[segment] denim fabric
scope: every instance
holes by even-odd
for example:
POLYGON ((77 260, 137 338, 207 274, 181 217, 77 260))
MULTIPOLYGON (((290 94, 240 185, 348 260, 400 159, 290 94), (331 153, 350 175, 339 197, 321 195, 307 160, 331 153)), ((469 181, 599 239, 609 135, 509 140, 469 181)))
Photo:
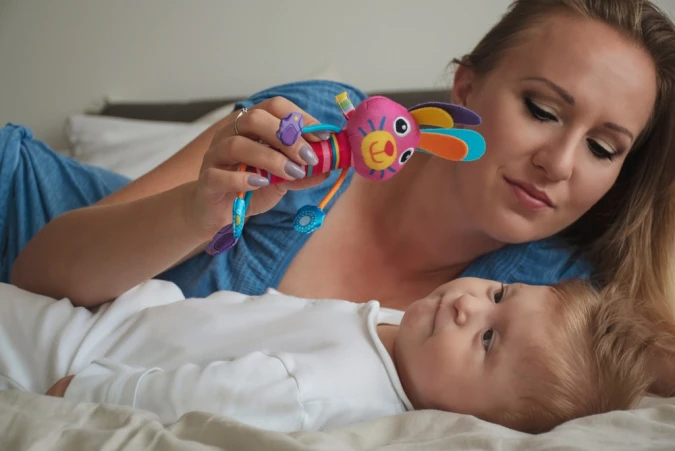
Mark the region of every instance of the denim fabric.
POLYGON ((12 264, 20 251, 35 234, 48 222, 64 212, 92 204, 126 184, 129 180, 119 175, 100 168, 80 163, 54 151, 39 141, 35 140, 30 130, 17 124, 9 124, 0 129, 0 282, 8 283, 12 264))
MULTIPOLYGON (((100 168, 86 165, 55 152, 34 138, 29 129, 10 123, 0 130, 0 282, 8 282, 11 266, 20 251, 36 232, 49 221, 64 212, 94 203, 129 182, 126 178, 100 168)), ((175 282, 188 297, 204 297, 218 290, 231 290, 260 295, 269 287, 276 287, 293 258, 309 237, 293 231, 293 218, 301 206, 318 204, 337 179, 336 171, 327 181, 312 189, 289 192, 275 208, 266 213, 249 219, 239 242, 232 250, 214 257, 202 253, 157 277, 175 282)), ((494 279, 509 283, 518 281, 533 284, 550 284, 572 277, 589 278, 592 268, 579 254, 555 238, 518 245, 510 245, 476 260, 464 271, 463 275, 494 279)), ((322 122, 343 126, 344 119, 334 100, 335 95, 346 90, 355 106, 367 96, 352 86, 334 82, 313 80, 282 85, 259 92, 237 106, 249 107, 274 96, 283 96, 322 122)), ((351 173, 334 199, 343 193, 351 179, 351 173)), ((324 210, 330 211, 334 200, 324 210)))

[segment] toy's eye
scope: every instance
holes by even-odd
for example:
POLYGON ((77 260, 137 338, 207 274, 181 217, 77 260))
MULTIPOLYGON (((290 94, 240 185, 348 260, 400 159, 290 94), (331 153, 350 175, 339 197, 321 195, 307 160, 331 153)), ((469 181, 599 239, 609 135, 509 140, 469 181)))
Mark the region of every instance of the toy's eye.
POLYGON ((413 154, 415 150, 414 148, 407 148, 401 155, 399 159, 399 163, 402 165, 406 163, 410 158, 413 154))
POLYGON ((404 118, 400 117, 395 120, 394 124, 394 128, 395 132, 399 137, 403 137, 407 135, 409 133, 410 129, 410 125, 408 121, 404 118))

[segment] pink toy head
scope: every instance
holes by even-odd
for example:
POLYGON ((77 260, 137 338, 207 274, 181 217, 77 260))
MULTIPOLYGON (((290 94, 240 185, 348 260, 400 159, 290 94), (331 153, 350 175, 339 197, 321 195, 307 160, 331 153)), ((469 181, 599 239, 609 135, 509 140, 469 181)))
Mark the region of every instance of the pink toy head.
POLYGON ((375 180, 386 180, 395 175, 414 153, 420 140, 420 128, 406 108, 386 97, 375 96, 362 101, 350 115, 346 130, 353 157, 353 167, 363 177, 375 180))

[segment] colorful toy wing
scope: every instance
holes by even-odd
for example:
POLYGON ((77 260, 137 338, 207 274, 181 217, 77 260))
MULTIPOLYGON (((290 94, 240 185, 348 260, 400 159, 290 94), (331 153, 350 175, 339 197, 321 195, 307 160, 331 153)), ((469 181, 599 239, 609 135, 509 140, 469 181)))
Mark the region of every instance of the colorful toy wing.
POLYGON ((484 154, 486 145, 483 136, 472 130, 454 128, 455 124, 476 125, 481 124, 481 118, 474 112, 458 105, 440 102, 427 102, 408 109, 411 115, 419 125, 421 134, 417 150, 424 153, 432 154, 451 161, 473 161, 480 158, 484 154))

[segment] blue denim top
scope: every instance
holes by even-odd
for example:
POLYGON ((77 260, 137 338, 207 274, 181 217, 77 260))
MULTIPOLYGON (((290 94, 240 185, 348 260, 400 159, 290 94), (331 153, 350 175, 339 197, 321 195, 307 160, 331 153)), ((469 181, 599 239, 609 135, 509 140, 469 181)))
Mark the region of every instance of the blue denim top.
MULTIPOLYGON (((54 152, 32 137, 30 130, 10 123, 0 130, 0 199, 5 205, 0 204, 0 280, 8 281, 11 264, 22 247, 47 221, 65 211, 92 203, 129 182, 116 174, 82 164, 54 152)), ((269 287, 276 288, 294 257, 309 237, 293 230, 293 221, 298 209, 306 205, 317 205, 336 181, 339 171, 335 171, 326 182, 311 189, 290 192, 270 211, 248 219, 242 237, 235 247, 226 253, 213 257, 203 253, 161 274, 158 278, 175 282, 188 297, 204 297, 218 290, 232 290, 252 294, 261 294, 269 287)), ((571 277, 590 278, 592 268, 578 251, 556 238, 508 246, 476 259, 466 268, 462 275, 494 279, 507 283, 552 284, 571 277)), ((313 80, 277 86, 257 93, 238 105, 249 107, 271 97, 283 96, 322 122, 342 126, 345 120, 334 100, 335 95, 346 90, 355 106, 367 96, 352 86, 329 81, 313 80)), ((326 213, 349 185, 351 173, 334 198, 325 209, 326 213)))

